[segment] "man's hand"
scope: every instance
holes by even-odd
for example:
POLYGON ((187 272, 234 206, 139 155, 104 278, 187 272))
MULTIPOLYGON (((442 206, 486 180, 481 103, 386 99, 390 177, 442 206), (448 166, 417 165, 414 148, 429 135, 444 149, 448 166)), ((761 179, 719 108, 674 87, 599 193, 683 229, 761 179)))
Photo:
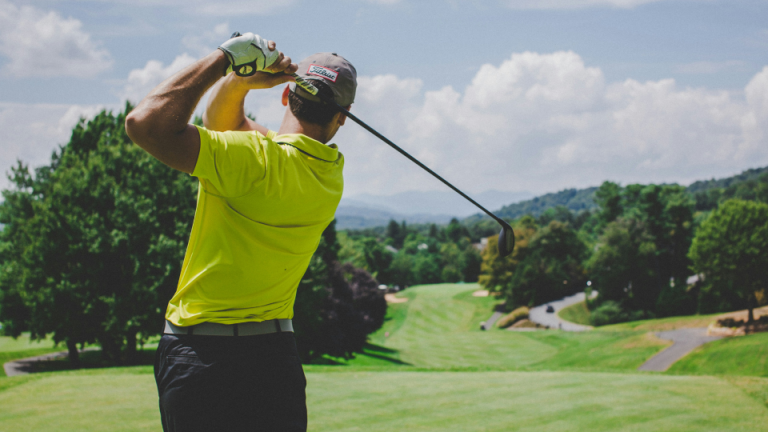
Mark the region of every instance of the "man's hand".
POLYGON ((250 90, 270 88, 294 80, 292 74, 298 70, 298 65, 291 63, 291 58, 276 50, 276 44, 272 41, 266 41, 268 51, 277 53, 273 63, 260 72, 256 72, 249 76, 245 77, 234 74, 229 74, 212 88, 205 112, 203 116, 204 125, 211 130, 223 131, 232 130, 256 130, 266 135, 268 130, 245 116, 244 105, 244 100, 250 90))
POLYGON ((239 32, 235 32, 232 37, 221 45, 219 49, 225 53, 229 61, 230 65, 225 71, 225 75, 233 71, 240 76, 250 76, 257 72, 265 70, 277 61, 279 52, 274 52, 274 42, 265 39, 259 36, 249 32, 242 36, 239 32))

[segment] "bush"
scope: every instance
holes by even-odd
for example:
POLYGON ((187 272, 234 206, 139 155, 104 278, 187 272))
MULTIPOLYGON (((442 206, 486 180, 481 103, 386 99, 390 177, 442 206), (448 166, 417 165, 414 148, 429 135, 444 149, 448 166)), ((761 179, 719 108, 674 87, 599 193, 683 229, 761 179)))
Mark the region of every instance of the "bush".
POLYGON ((627 321, 626 313, 622 309, 620 304, 614 301, 606 301, 593 311, 590 318, 592 325, 599 326, 617 323, 627 321))
POLYGON ((623 309, 621 305, 617 302, 608 300, 604 302, 591 313, 590 322, 595 326, 599 326, 624 322, 631 321, 654 318, 654 314, 648 311, 637 310, 633 311, 627 311, 623 309))
POLYGON ((506 328, 512 325, 516 322, 523 319, 527 319, 529 315, 529 307, 522 306, 514 310, 510 313, 501 318, 497 322, 497 327, 502 328, 506 328))

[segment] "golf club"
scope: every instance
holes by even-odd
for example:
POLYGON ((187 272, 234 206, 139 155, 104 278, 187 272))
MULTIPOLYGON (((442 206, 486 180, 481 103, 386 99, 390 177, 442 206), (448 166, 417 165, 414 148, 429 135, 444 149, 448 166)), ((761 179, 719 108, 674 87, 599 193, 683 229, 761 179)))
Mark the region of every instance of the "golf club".
POLYGON ((485 208, 411 155, 351 113, 334 101, 322 96, 319 91, 319 89, 295 73, 291 76, 293 76, 297 85, 309 93, 319 98, 324 102, 334 107, 358 124, 386 143, 394 149, 442 182, 481 210, 500 224, 502 228, 498 238, 498 249, 499 255, 503 257, 508 255, 513 251, 515 242, 514 234, 513 230, 509 224, 485 208))

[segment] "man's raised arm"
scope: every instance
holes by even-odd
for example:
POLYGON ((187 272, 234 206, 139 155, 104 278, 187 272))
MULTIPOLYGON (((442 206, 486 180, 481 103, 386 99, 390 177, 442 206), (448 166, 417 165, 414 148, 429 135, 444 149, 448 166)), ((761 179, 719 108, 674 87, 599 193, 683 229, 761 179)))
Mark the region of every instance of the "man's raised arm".
POLYGON ((200 138, 197 129, 188 123, 201 97, 225 72, 233 69, 240 75, 261 75, 259 82, 279 84, 291 80, 290 76, 281 72, 292 73, 297 66, 291 64, 290 59, 275 51, 275 42, 264 40, 248 32, 243 36, 229 40, 219 49, 169 78, 152 90, 126 118, 126 132, 134 142, 160 161, 175 169, 189 173, 194 171, 200 148, 200 138), (259 45, 263 43, 263 50, 257 47, 254 41, 259 45), (268 71, 270 74, 261 74, 261 70, 268 71))

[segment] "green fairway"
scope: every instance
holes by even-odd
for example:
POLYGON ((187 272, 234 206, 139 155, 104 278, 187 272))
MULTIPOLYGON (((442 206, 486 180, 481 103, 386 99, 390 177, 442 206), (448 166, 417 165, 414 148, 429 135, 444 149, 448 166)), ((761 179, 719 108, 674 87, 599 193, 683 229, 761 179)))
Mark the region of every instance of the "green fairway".
POLYGON ((561 310, 557 313, 559 317, 567 321, 579 324, 586 325, 591 325, 590 319, 591 313, 587 307, 585 302, 580 302, 567 307, 561 310))
POLYGON ((759 333, 752 335, 728 338, 709 343, 698 348, 693 352, 676 363, 670 369, 670 373, 701 374, 713 375, 718 374, 759 376, 768 377, 768 333, 759 333))
MULTIPOLYGON (((335 368, 338 372, 322 372, 329 368, 309 366, 307 370, 308 384, 308 405, 311 431, 508 431, 673 431, 760 431, 768 421, 768 409, 727 380, 714 377, 693 377, 635 374, 552 372, 361 372, 349 368, 335 368)), ((160 425, 154 381, 149 366, 44 374, 31 378, 4 378, 3 381, 18 383, 0 391, 0 429, 40 431, 160 431, 160 425)))
POLYGON ((412 287, 400 295, 409 301, 390 305, 389 318, 382 329, 370 337, 373 345, 354 360, 344 363, 354 366, 399 366, 403 364, 424 368, 498 370, 535 370, 568 369, 598 371, 633 371, 647 359, 669 344, 643 332, 629 331, 572 333, 559 331, 516 332, 498 329, 481 332, 478 325, 489 317, 497 300, 491 297, 473 297, 471 293, 479 287, 475 284, 442 284, 412 287))

